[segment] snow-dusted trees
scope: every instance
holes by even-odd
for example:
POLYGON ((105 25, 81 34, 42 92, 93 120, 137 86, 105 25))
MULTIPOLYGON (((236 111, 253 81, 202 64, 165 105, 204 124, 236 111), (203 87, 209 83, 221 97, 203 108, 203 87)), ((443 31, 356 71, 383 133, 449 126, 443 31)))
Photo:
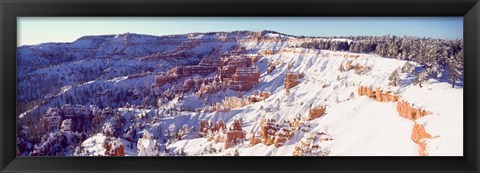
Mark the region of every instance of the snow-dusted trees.
POLYGON ((400 78, 399 73, 400 69, 395 69, 397 70, 394 70, 391 74, 388 79, 389 79, 390 82, 389 85, 396 86, 399 84, 400 78))
POLYGON ((137 144, 138 156, 158 156, 159 154, 157 143, 155 139, 154 138, 153 134, 152 134, 146 130, 143 133, 143 137, 139 139, 137 144))
POLYGON ((428 78, 428 74, 427 70, 423 70, 415 74, 415 78, 416 77, 414 81, 414 83, 420 85, 418 86, 422 87, 422 83, 426 82, 428 78))
POLYGON ((460 53, 452 57, 447 60, 446 64, 448 64, 449 69, 448 76, 448 80, 452 83, 452 87, 454 87, 457 80, 461 79, 461 77, 463 74, 463 70, 464 66, 463 62, 463 49, 460 53))
POLYGON ((404 66, 401 68, 401 72, 404 73, 411 73, 414 69, 415 71, 415 65, 411 64, 413 63, 407 62, 406 62, 404 66))
POLYGON ((410 37, 408 36, 401 37, 386 35, 388 36, 367 36, 345 37, 352 40, 351 42, 328 39, 323 39, 319 41, 315 41, 301 44, 301 47, 308 48, 322 49, 338 51, 347 51, 359 53, 374 53, 384 57, 391 58, 414 61, 424 66, 426 71, 427 76, 431 76, 437 78, 448 77, 450 82, 457 82, 462 80, 463 72, 463 40, 451 40, 427 38, 410 37))

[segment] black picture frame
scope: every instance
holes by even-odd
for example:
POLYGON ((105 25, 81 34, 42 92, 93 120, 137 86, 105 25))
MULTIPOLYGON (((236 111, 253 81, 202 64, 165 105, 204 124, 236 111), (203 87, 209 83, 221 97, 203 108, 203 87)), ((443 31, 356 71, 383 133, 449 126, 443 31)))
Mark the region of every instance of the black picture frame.
POLYGON ((1 37, 0 50, 1 54, 0 87, 0 172, 7 172, 432 172, 478 172, 480 164, 479 159, 479 97, 478 93, 480 58, 480 4, 478 0, 299 0, 295 1, 269 0, 220 0, 216 1, 210 0, 86 0, 82 1, 74 0, 0 0, 1 37), (17 18, 23 16, 464 16, 464 46, 465 62, 464 95, 464 157, 459 157, 19 157, 15 157, 16 133, 16 64, 17 18))

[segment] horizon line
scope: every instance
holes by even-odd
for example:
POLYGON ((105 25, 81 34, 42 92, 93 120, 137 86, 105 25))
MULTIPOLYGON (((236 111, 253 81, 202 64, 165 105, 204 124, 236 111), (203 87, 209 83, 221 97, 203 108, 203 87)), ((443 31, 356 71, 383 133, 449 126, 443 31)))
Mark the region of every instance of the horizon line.
POLYGON ((269 32, 276 33, 287 36, 291 36, 297 38, 302 38, 300 37, 309 38, 335 38, 358 37, 383 37, 387 36, 404 37, 411 37, 421 39, 428 39, 447 40, 451 41, 456 40, 463 40, 463 38, 454 38, 456 39, 444 38, 428 37, 424 36, 422 37, 411 35, 397 35, 393 34, 375 35, 351 35, 323 36, 312 36, 300 35, 288 34, 272 30, 263 30, 259 31, 247 30, 235 30, 231 31, 220 31, 198 32, 179 33, 171 34, 157 35, 145 33, 126 32, 122 33, 100 34, 84 35, 79 37, 72 41, 67 41, 63 42, 59 41, 45 42, 34 44, 17 45, 17 47, 32 46, 37 46, 43 44, 66 44, 73 43, 84 37, 91 37, 112 36, 116 36, 120 35, 133 34, 137 35, 157 37, 170 36, 175 36, 191 34, 198 34, 219 33, 223 33, 244 32, 269 32))

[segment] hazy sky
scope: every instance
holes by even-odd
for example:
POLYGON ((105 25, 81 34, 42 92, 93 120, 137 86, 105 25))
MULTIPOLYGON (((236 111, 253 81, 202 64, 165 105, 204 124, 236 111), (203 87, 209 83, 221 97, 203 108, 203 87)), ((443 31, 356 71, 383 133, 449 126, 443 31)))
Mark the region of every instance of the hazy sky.
POLYGON ((272 30, 287 34, 311 36, 339 36, 362 35, 396 35, 401 36, 406 35, 424 37, 443 38, 454 39, 463 38, 463 18, 459 17, 272 17, 178 17, 65 17, 19 17, 18 19, 18 45, 30 45, 48 42, 71 42, 82 36, 89 35, 120 34, 129 32, 132 33, 156 35, 181 34, 193 32, 227 31, 244 30, 256 31, 267 30, 272 30))

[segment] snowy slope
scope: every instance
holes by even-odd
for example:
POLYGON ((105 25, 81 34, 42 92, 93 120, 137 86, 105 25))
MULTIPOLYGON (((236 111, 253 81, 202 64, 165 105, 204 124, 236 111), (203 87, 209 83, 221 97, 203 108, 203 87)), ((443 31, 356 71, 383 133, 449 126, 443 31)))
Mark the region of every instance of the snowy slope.
MULTIPOLYGON (((121 117, 127 120, 122 128, 146 129, 154 135, 161 148, 176 153, 184 152, 187 156, 206 155, 233 155, 237 153, 241 156, 291 156, 297 146, 311 134, 318 132, 327 132, 334 140, 322 141, 315 141, 332 156, 418 156, 419 147, 411 138, 413 123, 422 124, 433 138, 426 139, 428 155, 463 155, 463 88, 459 87, 452 88, 448 83, 431 79, 421 87, 412 83, 412 73, 400 73, 400 86, 391 86, 388 78, 394 70, 404 67, 407 61, 385 58, 376 55, 301 48, 295 48, 306 40, 271 32, 260 32, 265 36, 261 39, 257 39, 257 33, 239 31, 227 33, 196 33, 161 37, 133 34, 127 34, 83 37, 70 44, 61 44, 51 43, 19 48, 19 62, 27 67, 20 70, 20 90, 27 94, 19 96, 21 100, 28 101, 38 99, 41 95, 29 95, 26 91, 39 85, 32 78, 42 79, 46 81, 61 79, 56 90, 52 89, 57 87, 45 88, 42 92, 50 95, 49 99, 28 110, 21 116, 44 112, 51 106, 66 104, 65 98, 82 96, 88 99, 85 105, 109 102, 102 94, 107 93, 116 93, 130 99, 111 103, 107 106, 115 107, 121 117), (257 91, 271 92, 271 96, 265 100, 226 112, 180 111, 173 115, 172 110, 179 110, 183 106, 198 108, 203 106, 205 98, 201 98, 190 91, 163 104, 161 108, 150 107, 136 108, 124 108, 125 103, 140 105, 146 100, 153 100, 151 87, 155 80, 155 73, 165 72, 173 67, 197 64, 203 56, 215 51, 224 52, 237 46, 245 47, 248 52, 262 54, 262 58, 254 64, 260 69, 259 83, 255 88, 240 93, 247 96, 257 91), (299 117, 307 118, 309 109, 317 106, 326 106, 326 112, 322 117, 309 121, 305 120, 301 130, 296 130, 292 137, 278 148, 272 145, 268 146, 261 143, 250 147, 248 139, 235 147, 225 149, 223 142, 209 141, 197 134, 200 121, 205 120, 213 122, 225 121, 227 127, 231 126, 235 120, 243 120, 243 132, 260 131, 260 119, 292 120, 299 117), (398 94, 402 100, 433 114, 414 120, 402 118, 396 110, 397 102, 379 102, 366 96, 359 96, 358 86, 365 86, 373 89, 378 88, 398 94), (184 126, 193 127, 181 140, 164 142, 163 138, 168 130, 176 131, 184 126), (290 89, 288 94, 284 87, 284 79, 288 72, 305 74, 298 85, 290 89), (158 58, 158 56, 171 53, 187 53, 186 57, 176 57, 169 59, 158 58), (271 62, 277 64, 276 69, 268 74, 267 69, 271 62), (359 67, 366 70, 345 69, 346 64, 359 67), (140 77, 130 78, 133 74, 146 74, 140 77), (275 54, 264 54, 265 50, 275 51, 275 54), (95 75, 85 78, 84 73, 95 75), (67 58, 55 59, 55 57, 64 57, 68 54, 67 58), (52 56, 43 56, 47 52, 52 56)), ((92 155, 100 155, 105 152, 98 144, 104 139, 103 134, 95 134, 81 144, 92 155)), ((235 96, 239 93, 230 89, 208 96, 209 101, 218 102, 227 96, 235 96)), ((130 141, 123 139, 126 156, 137 156, 136 145, 130 141)), ((169 83, 159 88, 164 90, 174 86, 169 83)), ((348 39, 334 39, 333 41, 352 42, 348 39)), ((164 152, 160 150, 160 155, 172 155, 164 152)), ((214 72, 206 77, 215 77, 214 72)), ((119 134, 120 138, 126 138, 124 134, 119 134)), ((408 62, 418 67, 418 63, 408 62)), ((136 136, 142 135, 138 129, 136 136)))
MULTIPOLYGON (((161 125, 181 124, 198 125, 199 121, 204 119, 213 121, 224 120, 228 126, 236 119, 242 118, 244 122, 244 131, 259 131, 259 118, 274 118, 278 120, 294 119, 297 115, 306 116, 311 105, 327 105, 327 112, 323 117, 307 122, 313 126, 308 132, 321 131, 327 131, 335 140, 321 143, 322 147, 330 148, 332 156, 414 156, 418 154, 418 146, 410 138, 412 127, 414 122, 398 115, 395 102, 378 102, 365 96, 358 96, 357 89, 358 85, 377 87, 399 93, 404 99, 436 113, 416 121, 426 124, 427 131, 434 135, 438 134, 442 137, 431 139, 431 148, 427 151, 432 155, 462 155, 461 140, 462 128, 461 124, 462 118, 462 88, 448 88, 449 84, 431 80, 429 84, 420 89, 417 85, 410 84, 406 87, 393 87, 388 85, 388 76, 394 70, 404 65, 405 61, 384 58, 373 55, 361 54, 359 58, 353 59, 344 57, 342 52, 302 50, 296 50, 304 53, 283 53, 263 57, 268 60, 275 60, 285 62, 270 74, 265 73, 266 68, 261 68, 262 73, 261 82, 254 90, 268 91, 272 92, 272 96, 263 102, 259 102, 242 108, 235 109, 227 113, 192 113, 181 116, 162 119, 161 125), (299 85, 291 89, 291 95, 287 97, 283 85, 283 80, 287 71, 286 64, 291 64, 291 71, 305 73, 306 76, 299 85), (372 67, 368 74, 356 75, 353 70, 345 72, 336 70, 348 61, 360 65, 372 67), (259 107, 277 107, 277 100, 280 100, 280 108, 274 113, 261 111, 259 107), (444 93, 449 93, 446 100, 437 98, 432 91, 440 96, 444 93), (455 104, 449 104, 451 100, 456 100, 455 104), (348 98, 353 92, 354 98, 348 98), (452 106, 445 109, 445 105, 452 106)), ((295 146, 307 132, 298 131, 285 145, 278 148, 261 144, 249 148, 248 141, 236 148, 224 149, 222 143, 209 142, 204 138, 182 140, 168 145, 168 149, 177 150, 183 148, 188 155, 230 155, 234 150, 238 150, 242 156, 266 155, 291 155, 295 146), (213 154, 204 152, 214 147, 217 152, 213 154)), ((262 67, 260 61, 258 65, 262 67)))

